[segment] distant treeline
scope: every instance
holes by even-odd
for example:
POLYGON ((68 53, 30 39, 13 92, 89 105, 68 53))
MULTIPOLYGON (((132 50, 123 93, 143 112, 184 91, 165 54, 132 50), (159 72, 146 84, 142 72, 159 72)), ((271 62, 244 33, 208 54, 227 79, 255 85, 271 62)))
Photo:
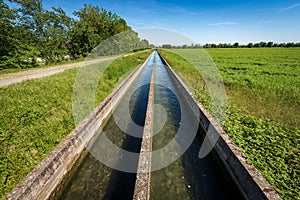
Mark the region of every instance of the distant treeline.
POLYGON ((279 43, 279 44, 272 42, 267 42, 251 43, 251 42, 246 45, 241 45, 237 42, 233 44, 229 43, 211 44, 206 44, 202 47, 207 48, 260 48, 269 47, 267 48, 276 47, 300 47, 300 43, 279 43))
POLYGON ((93 49, 107 39, 120 33, 127 32, 125 35, 106 42, 105 50, 98 50, 99 54, 108 55, 118 52, 122 52, 130 49, 147 48, 149 45, 148 41, 139 39, 137 34, 127 25, 126 21, 114 13, 99 7, 85 4, 79 11, 73 12, 75 18, 69 17, 63 9, 54 7, 50 10, 45 10, 42 4, 42 0, 9 0, 10 3, 5 3, 4 0, 0 0, 0 69, 15 68, 29 68, 37 66, 41 63, 45 64, 58 62, 86 57, 93 49), (123 40, 120 43, 119 39, 123 40))
POLYGON ((242 45, 237 42, 233 44, 229 43, 225 43, 215 44, 214 43, 210 44, 200 45, 201 44, 183 45, 177 45, 179 46, 168 44, 164 44, 161 46, 159 47, 168 49, 173 48, 263 48, 268 47, 266 48, 277 47, 288 47, 286 48, 293 47, 300 47, 300 43, 279 43, 279 44, 272 42, 267 42, 253 43, 249 43, 246 45, 242 45))

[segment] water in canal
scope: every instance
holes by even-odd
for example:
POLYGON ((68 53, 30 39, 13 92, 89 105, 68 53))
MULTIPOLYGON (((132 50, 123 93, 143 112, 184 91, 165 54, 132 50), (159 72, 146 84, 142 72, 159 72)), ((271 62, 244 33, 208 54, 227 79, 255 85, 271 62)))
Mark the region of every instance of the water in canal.
MULTIPOLYGON (((90 146, 87 154, 58 198, 63 200, 74 199, 132 199, 134 190, 138 161, 138 157, 126 158, 121 152, 116 152, 112 158, 112 162, 115 168, 125 168, 130 166, 130 172, 125 172, 114 169, 101 163, 97 153, 110 151, 108 150, 101 140, 108 139, 117 147, 129 152, 138 153, 140 152, 143 130, 148 100, 148 95, 150 86, 152 67, 154 60, 154 52, 150 57, 147 63, 136 80, 129 89, 122 99, 117 107, 114 111, 114 115, 111 115, 107 122, 102 129, 98 131, 98 136, 90 146), (124 126, 124 123, 132 120, 136 124, 140 127, 131 127, 132 122, 124 126), (134 133, 126 134, 130 130, 134 130, 134 133), (127 111, 129 115, 123 113, 127 111), (122 123, 118 121, 123 120, 122 123)), ((107 155, 103 155, 102 158, 110 159, 107 155)))
POLYGON ((204 134, 202 129, 198 128, 198 122, 171 79, 165 66, 157 52, 155 50, 151 55, 149 60, 136 80, 122 99, 112 115, 102 129, 98 131, 98 136, 90 146, 90 152, 85 157, 66 185, 62 193, 57 199, 132 199, 135 185, 136 175, 136 171, 138 164, 138 157, 127 157, 120 151, 114 152, 111 157, 111 163, 114 163, 114 169, 101 163, 107 162, 99 162, 99 158, 93 153, 102 152, 106 153, 110 151, 103 142, 106 139, 121 149, 134 153, 140 153, 141 141, 147 106, 152 68, 155 67, 154 122, 154 126, 152 150, 152 157, 151 168, 155 171, 151 172, 150 199, 243 199, 238 189, 221 163, 213 151, 209 155, 202 159, 198 157, 199 150, 204 138, 204 134), (127 112, 131 113, 129 115, 123 114, 127 112), (126 169, 124 171, 116 169, 126 169), (130 123, 131 119, 134 123, 130 123))
MULTIPOLYGON (((159 165, 172 157, 179 157, 173 163, 161 169, 151 172, 151 188, 150 199, 156 200, 165 199, 243 199, 238 189, 227 172, 222 165, 216 154, 212 151, 209 155, 201 159, 198 156, 199 151, 205 135, 201 128, 198 129, 198 123, 190 109, 186 104, 175 86, 174 82, 171 80, 167 70, 159 56, 157 54, 155 69, 155 90, 154 103, 162 105, 164 107, 166 115, 154 114, 154 124, 158 124, 161 121, 166 121, 162 129, 153 136, 152 152, 161 151, 161 152, 152 154, 152 168, 157 169, 159 165), (168 146, 169 150, 162 150, 168 146), (186 151, 181 155, 184 150, 186 151)), ((159 106, 157 110, 162 110, 159 106)), ((158 113, 155 111, 156 106, 153 113, 158 113)))

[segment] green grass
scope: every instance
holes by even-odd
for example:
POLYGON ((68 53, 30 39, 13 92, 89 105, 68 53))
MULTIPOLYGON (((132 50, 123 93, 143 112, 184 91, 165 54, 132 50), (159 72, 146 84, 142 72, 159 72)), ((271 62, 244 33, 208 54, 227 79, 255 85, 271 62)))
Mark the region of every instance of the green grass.
POLYGON ((299 117, 300 108, 300 48, 265 48, 261 49, 207 49, 208 52, 219 69, 224 80, 225 85, 227 89, 227 94, 232 101, 237 105, 242 108, 244 112, 260 117, 267 117, 289 128, 300 128, 300 115, 299 117))
MULTIPOLYGON (((297 94, 297 89, 299 89, 299 57, 300 49, 213 49, 208 51, 214 60, 219 70, 224 81, 228 99, 226 114, 226 118, 223 128, 233 140, 238 145, 248 158, 249 162, 253 164, 276 190, 283 199, 300 199, 300 141, 299 118, 297 118, 299 111, 299 91, 297 94), (273 110, 280 110, 277 112, 291 112, 289 113, 284 113, 284 117, 280 118, 272 115, 273 110), (262 109, 264 114, 258 112, 262 108, 256 108, 260 102, 264 105, 270 104, 262 109), (288 122, 291 119, 293 123, 288 122)), ((203 103, 208 110, 212 111, 209 94, 206 86, 200 75, 193 66, 185 59, 194 60, 193 56, 198 54, 192 51, 201 51, 199 50, 172 50, 172 52, 168 51, 160 51, 174 69, 190 87, 199 101, 203 103), (185 55, 183 58, 175 53, 185 55)))
MULTIPOLYGON (((55 75, 44 78, 31 80, 26 81, 9 86, 0 88, 0 147, 1 151, 0 158, 0 199, 4 199, 7 194, 36 166, 37 166, 46 155, 58 145, 61 140, 75 128, 72 113, 72 98, 74 83, 78 69, 72 69, 55 75)), ((104 99, 122 79, 149 55, 150 51, 139 52, 125 57, 117 58, 103 74, 97 88, 96 101, 98 103, 104 99)))

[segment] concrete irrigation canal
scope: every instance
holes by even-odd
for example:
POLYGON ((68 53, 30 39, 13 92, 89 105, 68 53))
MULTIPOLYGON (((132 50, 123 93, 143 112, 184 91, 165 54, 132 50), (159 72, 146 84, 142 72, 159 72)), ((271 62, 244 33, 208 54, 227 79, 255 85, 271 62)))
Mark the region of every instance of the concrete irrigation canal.
POLYGON ((275 191, 253 166, 248 164, 246 159, 238 148, 218 125, 201 104, 196 101, 189 90, 156 50, 139 66, 71 133, 8 195, 7 199, 164 199, 281 199, 275 191), (209 125, 212 129, 213 133, 219 136, 218 141, 211 152, 205 158, 199 158, 199 150, 208 132, 209 125))

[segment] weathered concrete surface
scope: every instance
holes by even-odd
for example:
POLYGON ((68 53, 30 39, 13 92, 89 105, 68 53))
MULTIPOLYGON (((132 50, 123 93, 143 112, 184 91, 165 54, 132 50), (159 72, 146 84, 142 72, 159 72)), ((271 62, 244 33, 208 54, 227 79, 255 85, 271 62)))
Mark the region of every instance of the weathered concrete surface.
POLYGON ((254 166, 249 164, 245 155, 241 151, 238 147, 230 138, 227 134, 218 124, 201 103, 198 102, 193 95, 193 94, 185 84, 174 71, 163 57, 161 56, 162 60, 166 65, 171 77, 185 100, 193 111, 195 111, 194 114, 199 120, 201 126, 207 134, 208 129, 210 129, 209 137, 213 142, 216 135, 220 136, 218 141, 214 147, 215 150, 219 157, 246 199, 256 200, 261 199, 281 199, 277 193, 274 189, 265 179, 254 166), (200 110, 200 116, 198 115, 200 110))
POLYGON ((133 199, 136 200, 148 200, 150 196, 150 186, 151 164, 152 141, 153 124, 154 100, 154 85, 155 67, 156 63, 155 62, 155 57, 154 59, 154 63, 152 67, 152 72, 149 92, 148 99, 147 109, 144 127, 143 136, 141 147, 137 172, 137 176, 135 186, 134 194, 133 199))
POLYGON ((7 200, 16 199, 25 199, 23 200, 36 199, 40 200, 44 199, 48 199, 52 197, 62 181, 66 178, 78 160, 85 151, 85 145, 94 137, 95 133, 104 122, 107 117, 109 116, 113 109, 119 102, 130 86, 140 73, 150 57, 149 57, 140 65, 97 107, 91 114, 82 121, 80 125, 75 128, 32 172, 30 172, 27 176, 6 198, 7 200))

